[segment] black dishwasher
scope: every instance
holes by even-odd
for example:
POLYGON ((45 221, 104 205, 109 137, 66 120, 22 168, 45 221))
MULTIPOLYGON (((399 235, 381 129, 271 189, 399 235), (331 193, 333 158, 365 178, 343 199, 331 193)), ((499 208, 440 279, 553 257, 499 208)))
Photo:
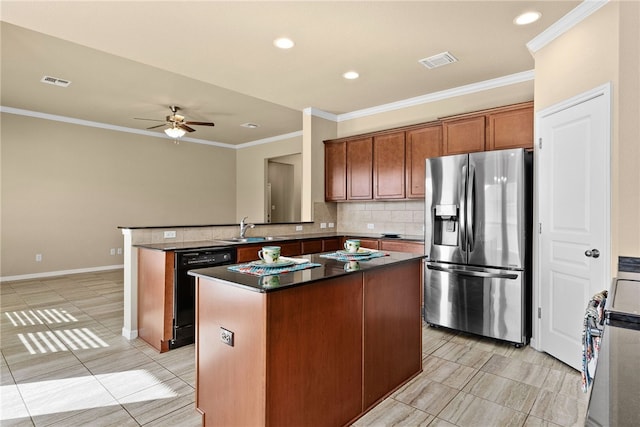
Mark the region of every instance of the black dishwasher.
POLYGON ((173 338, 168 346, 171 349, 194 343, 195 339, 195 277, 187 275, 187 271, 199 268, 203 268, 235 263, 236 257, 235 249, 225 248, 203 248, 195 250, 181 250, 175 251, 174 305, 173 310, 173 338))

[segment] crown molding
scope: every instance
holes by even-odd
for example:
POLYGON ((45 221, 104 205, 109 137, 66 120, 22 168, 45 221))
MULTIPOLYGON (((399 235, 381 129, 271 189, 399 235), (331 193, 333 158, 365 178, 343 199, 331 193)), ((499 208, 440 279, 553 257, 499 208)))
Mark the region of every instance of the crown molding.
POLYGON ((293 132, 276 136, 253 141, 251 142, 240 144, 232 147, 239 149, 246 148, 263 144, 277 142, 283 140, 302 136, 304 131, 297 131, 293 132))
POLYGON ((533 54, 535 53, 569 30, 595 12, 607 4, 610 0, 585 0, 529 42, 526 45, 529 51, 533 54))
MULTIPOLYGON (((16 108, 4 106, 0 106, 0 113, 5 113, 25 116, 54 121, 109 130, 147 136, 157 138, 174 140, 163 133, 112 125, 98 122, 79 119, 63 116, 16 108)), ((182 137, 177 141, 184 142, 189 142, 231 149, 239 149, 248 147, 277 141, 302 135, 302 131, 298 131, 291 133, 267 138, 237 145, 223 143, 188 137, 182 137)))
POLYGON ((321 118, 331 121, 335 122, 339 121, 338 119, 338 115, 334 114, 318 109, 314 107, 308 107, 303 109, 303 114, 308 115, 309 115, 321 118))
POLYGON ((355 111, 339 115, 337 118, 339 122, 405 108, 469 94, 528 81, 534 80, 534 71, 530 70, 497 78, 458 87, 416 97, 365 109, 355 111))

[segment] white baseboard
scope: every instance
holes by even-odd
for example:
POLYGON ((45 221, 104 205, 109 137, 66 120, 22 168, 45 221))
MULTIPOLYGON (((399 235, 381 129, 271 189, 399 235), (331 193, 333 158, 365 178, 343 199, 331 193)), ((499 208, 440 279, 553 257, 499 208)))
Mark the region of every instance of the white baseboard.
POLYGON ((124 327, 122 329, 122 336, 129 340, 132 340, 137 338, 138 336, 138 331, 136 330, 130 330, 124 327))
POLYGON ((112 265, 110 266, 105 266, 68 270, 58 271, 38 273, 21 275, 0 277, 0 282, 5 282, 14 281, 35 279, 59 276, 74 274, 97 272, 110 270, 123 269, 125 265, 112 265))

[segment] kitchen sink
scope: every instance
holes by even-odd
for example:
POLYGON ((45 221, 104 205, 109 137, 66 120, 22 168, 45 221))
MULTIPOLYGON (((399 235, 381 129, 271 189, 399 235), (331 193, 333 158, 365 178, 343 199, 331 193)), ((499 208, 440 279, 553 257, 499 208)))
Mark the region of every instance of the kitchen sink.
POLYGON ((225 239, 217 239, 220 241, 227 243, 255 243, 272 241, 285 240, 284 238, 280 237, 267 236, 265 237, 245 237, 243 238, 237 237, 225 239))

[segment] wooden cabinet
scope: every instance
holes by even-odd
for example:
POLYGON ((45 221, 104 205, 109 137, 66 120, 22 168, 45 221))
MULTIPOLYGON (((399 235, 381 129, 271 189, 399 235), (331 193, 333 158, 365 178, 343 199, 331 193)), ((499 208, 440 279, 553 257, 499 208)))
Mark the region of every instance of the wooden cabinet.
POLYGON ((297 240, 295 241, 271 241, 258 244, 243 245, 239 245, 236 250, 236 261, 239 263, 257 260, 259 259, 258 252, 263 246, 281 246, 281 256, 296 256, 301 255, 301 242, 297 240))
POLYGON ((334 237, 332 238, 326 238, 322 240, 322 252, 324 252, 335 251, 343 248, 342 240, 338 237, 334 237))
POLYGON ((347 200, 368 200, 372 199, 372 180, 373 154, 372 137, 350 140, 346 143, 347 173, 346 179, 347 187, 347 200))
POLYGON ((198 277, 196 284, 196 407, 203 415, 203 426, 337 426, 350 425, 370 407, 421 371, 421 327, 420 304, 421 283, 420 260, 416 259, 365 271, 346 274, 340 269, 339 275, 309 284, 267 293, 253 292, 217 279, 198 277), (220 341, 220 327, 233 332, 235 337, 233 347, 220 341))
POLYGON ((392 133, 373 137, 373 195, 374 199, 405 199, 405 131, 392 133))
POLYGON ((330 201, 344 201, 347 197, 346 191, 347 187, 346 180, 347 173, 346 142, 343 141, 325 143, 325 200, 330 201))
POLYGON ((323 244, 322 239, 314 239, 312 240, 303 240, 301 243, 301 254, 307 254, 318 253, 323 251, 323 244))
POLYGON ((424 254, 424 243, 418 242, 414 242, 403 240, 389 240, 381 239, 379 245, 379 249, 382 250, 404 252, 420 254, 424 254))
POLYGON ((173 338, 174 270, 174 251, 166 251, 138 248, 138 336, 161 353, 169 350, 169 343, 173 338))
POLYGON ((510 107, 487 115, 487 133, 486 150, 492 150, 516 148, 522 148, 533 149, 533 103, 530 102, 510 107))
POLYGON ((424 198, 424 171, 426 158, 483 151, 514 148, 533 149, 533 101, 447 117, 433 122, 374 132, 357 136, 325 141, 325 201, 390 200, 424 198))
POLYGON ((410 130, 406 132, 405 152, 406 160, 406 198, 423 198, 425 194, 425 159, 433 157, 437 157, 443 155, 442 144, 442 126, 438 123, 428 125, 428 126, 410 130))
POLYGON ((394 390, 414 374, 421 371, 421 354, 415 348, 416 343, 421 342, 421 322, 417 320, 421 309, 421 286, 416 286, 421 280, 421 262, 414 262, 409 264, 391 265, 382 269, 364 273, 364 284, 363 289, 364 303, 363 399, 363 409, 368 409, 384 398, 390 390, 394 390))
POLYGON ((444 155, 462 154, 472 152, 484 151, 485 147, 485 115, 477 116, 443 120, 442 125, 444 155))
POLYGON ((533 149, 533 102, 517 104, 442 119, 444 155, 459 154, 472 152, 516 148, 533 149))

